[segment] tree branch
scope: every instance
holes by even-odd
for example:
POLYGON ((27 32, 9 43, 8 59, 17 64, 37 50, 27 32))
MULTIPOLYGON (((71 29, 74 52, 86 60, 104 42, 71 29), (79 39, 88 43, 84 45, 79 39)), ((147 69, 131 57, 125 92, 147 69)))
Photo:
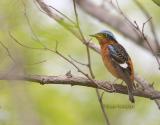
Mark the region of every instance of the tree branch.
MULTIPOLYGON (((150 20, 149 23, 150 28, 152 33, 153 34, 155 43, 159 50, 158 51, 159 53, 160 49, 160 44, 158 40, 158 36, 157 36, 155 28, 152 20, 150 20)), ((144 6, 140 4, 137 0, 134 0, 134 2, 140 9, 144 14, 146 17, 147 18, 149 19, 151 17, 149 13, 144 7, 144 6)))
MULTIPOLYGON (((117 84, 111 83, 113 82, 108 82, 100 80, 96 80, 92 79, 94 82, 86 78, 78 76, 73 76, 72 74, 68 76, 68 75, 57 76, 53 76, 37 75, 23 75, 7 74, 9 75, 3 74, 1 72, 0 76, 0 80, 21 80, 33 82, 43 84, 41 85, 48 84, 56 84, 67 85, 76 86, 74 85, 89 87, 95 88, 102 89, 105 91, 109 92, 113 92, 111 86, 113 85, 115 89, 115 93, 128 94, 127 87, 123 85, 117 84), (99 87, 102 86, 104 87, 99 87), (100 86, 97 86, 98 85, 100 86)), ((151 87, 150 86, 150 91, 142 89, 140 89, 140 88, 133 91, 134 96, 137 96, 152 99, 156 99, 160 98, 160 92, 158 91, 152 91, 151 87)))

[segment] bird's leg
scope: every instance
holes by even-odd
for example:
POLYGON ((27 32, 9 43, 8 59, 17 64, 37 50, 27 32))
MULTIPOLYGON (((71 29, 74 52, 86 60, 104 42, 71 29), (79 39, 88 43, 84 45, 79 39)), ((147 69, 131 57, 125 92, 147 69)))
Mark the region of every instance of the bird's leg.
POLYGON ((141 86, 137 83, 135 83, 135 88, 139 88, 141 86))
POLYGON ((110 84, 111 86, 112 92, 116 92, 116 90, 114 86, 114 84, 110 84))
POLYGON ((145 87, 144 89, 144 86, 142 86, 137 82, 135 83, 134 81, 135 85, 134 83, 134 89, 140 89, 144 91, 145 87))
POLYGON ((113 92, 116 92, 116 89, 114 88, 114 84, 116 84, 116 81, 119 79, 117 78, 113 81, 113 85, 112 83, 111 85, 113 92))
MULTIPOLYGON (((113 84, 108 84, 110 85, 110 89, 106 91, 115 92, 116 92, 115 88, 113 84)), ((102 83, 102 87, 106 85, 105 84, 109 83, 107 82, 109 81, 105 81, 102 83)))
POLYGON ((115 83, 118 79, 117 77, 113 82, 115 85, 115 83))
POLYGON ((116 92, 116 90, 114 86, 115 82, 119 79, 115 79, 113 82, 113 84, 110 84, 112 92, 116 92))
MULTIPOLYGON (((116 78, 113 82, 115 85, 116 83, 115 82, 120 79, 116 78)), ((123 79, 120 83, 122 86, 124 81, 123 82, 123 79)))
POLYGON ((123 85, 123 81, 124 83, 123 79, 120 84, 123 85))

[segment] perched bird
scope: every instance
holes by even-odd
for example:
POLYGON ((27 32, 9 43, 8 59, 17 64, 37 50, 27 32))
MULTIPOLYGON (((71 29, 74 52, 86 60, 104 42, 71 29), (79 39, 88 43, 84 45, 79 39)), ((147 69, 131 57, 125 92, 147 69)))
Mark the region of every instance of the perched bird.
POLYGON ((122 45, 118 43, 118 42, 113 34, 109 31, 104 31, 97 33, 93 35, 89 35, 96 38, 99 42, 101 49, 101 55, 104 63, 106 67, 111 73, 113 75, 119 79, 122 79, 127 84, 129 99, 133 104, 134 102, 133 92, 134 86, 134 74, 133 65, 131 59, 126 51, 122 45))

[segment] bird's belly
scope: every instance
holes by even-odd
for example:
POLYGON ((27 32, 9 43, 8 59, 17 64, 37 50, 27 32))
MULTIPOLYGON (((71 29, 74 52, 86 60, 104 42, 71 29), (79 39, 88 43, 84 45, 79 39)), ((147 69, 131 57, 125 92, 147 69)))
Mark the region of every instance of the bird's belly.
POLYGON ((120 77, 117 73, 116 68, 114 67, 108 54, 104 54, 102 51, 102 57, 104 64, 110 73, 114 76, 118 78, 120 78, 120 77))

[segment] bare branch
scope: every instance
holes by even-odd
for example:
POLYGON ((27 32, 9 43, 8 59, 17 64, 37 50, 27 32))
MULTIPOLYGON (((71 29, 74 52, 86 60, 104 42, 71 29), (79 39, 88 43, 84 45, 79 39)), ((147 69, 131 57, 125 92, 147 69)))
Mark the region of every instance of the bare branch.
POLYGON ((39 61, 27 64, 27 66, 31 66, 41 64, 45 62, 47 62, 47 60, 42 60, 40 61, 39 61))
POLYGON ((88 64, 80 62, 81 61, 78 61, 71 56, 69 55, 70 58, 75 62, 81 65, 85 66, 89 65, 88 64))
POLYGON ((24 15, 30 30, 31 30, 32 33, 34 37, 33 40, 39 42, 39 43, 42 47, 46 47, 44 45, 40 40, 37 35, 34 31, 33 26, 32 28, 31 22, 27 13, 27 10, 25 2, 22 0, 21 0, 24 8, 24 15))
POLYGON ((34 50, 38 50, 39 49, 40 50, 42 48, 36 48, 32 47, 22 44, 22 42, 21 42, 14 37, 10 32, 8 32, 9 36, 19 45, 25 48, 34 50))
POLYGON ((143 24, 142 28, 142 32, 144 35, 144 28, 147 23, 151 21, 152 17, 148 18, 143 24))
MULTIPOLYGON (((158 46, 158 51, 160 51, 160 45, 158 39, 158 37, 156 33, 155 28, 153 24, 153 22, 151 19, 149 22, 149 25, 151 29, 152 33, 154 37, 154 41, 155 41, 157 48, 158 46)), ((150 18, 150 14, 148 12, 144 7, 144 6, 140 4, 137 0, 134 0, 135 3, 140 9, 144 14, 146 17, 147 18, 149 19, 150 18)))
POLYGON ((66 15, 61 12, 52 6, 48 6, 50 7, 60 14, 65 18, 69 20, 71 23, 75 24, 75 22, 66 15))
MULTIPOLYGON (((98 80, 91 79, 95 82, 94 83, 90 80, 87 78, 76 76, 72 75, 72 77, 67 77, 66 75, 62 76, 53 76, 35 75, 18 75, 13 73, 11 74, 8 73, 7 75, 1 73, 0 76, 0 80, 21 80, 33 82, 37 83, 46 84, 52 84, 69 85, 73 86, 75 85, 88 87, 97 88, 101 89, 108 92, 112 92, 110 91, 106 91, 112 89, 110 84, 113 84, 114 88, 116 89, 116 92, 114 93, 128 94, 127 89, 127 87, 119 84, 114 84, 112 82, 109 82, 98 80), (96 85, 104 86, 102 87, 106 89, 103 89, 101 88, 96 85)), ((134 95, 135 96, 142 97, 152 99, 156 99, 160 98, 160 92, 156 91, 146 91, 142 89, 138 89, 133 91, 134 95)))

